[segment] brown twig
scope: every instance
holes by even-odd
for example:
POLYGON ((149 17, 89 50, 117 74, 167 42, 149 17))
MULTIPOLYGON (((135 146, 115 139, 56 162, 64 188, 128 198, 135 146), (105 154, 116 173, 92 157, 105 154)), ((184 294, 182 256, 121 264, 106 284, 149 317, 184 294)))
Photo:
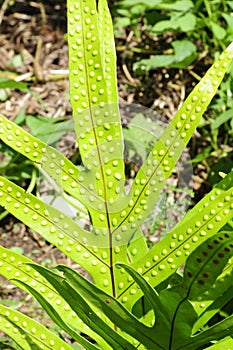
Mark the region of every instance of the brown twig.
POLYGON ((2 5, 0 11, 0 26, 1 26, 5 12, 6 12, 8 5, 10 1, 11 0, 5 0, 2 5))
POLYGON ((30 6, 38 8, 40 10, 42 22, 42 25, 45 29, 47 22, 47 18, 44 6, 42 2, 37 3, 33 1, 32 1, 28 4, 30 4, 30 6))

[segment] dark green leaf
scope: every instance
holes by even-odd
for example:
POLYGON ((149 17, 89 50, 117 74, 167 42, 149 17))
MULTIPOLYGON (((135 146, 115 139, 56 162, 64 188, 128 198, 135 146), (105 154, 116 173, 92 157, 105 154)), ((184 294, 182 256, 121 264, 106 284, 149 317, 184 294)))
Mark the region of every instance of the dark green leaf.
POLYGON ((89 342, 84 338, 81 336, 66 323, 68 322, 63 321, 63 320, 57 312, 54 307, 52 307, 50 303, 44 298, 42 293, 38 292, 36 289, 25 283, 21 281, 17 280, 16 280, 19 285, 21 284, 28 292, 34 296, 54 322, 62 329, 68 333, 73 339, 77 341, 84 346, 88 350, 94 350, 98 349, 97 347, 89 342))
POLYGON ((0 89, 4 88, 8 88, 12 89, 19 90, 26 92, 28 92, 30 91, 28 87, 29 85, 28 83, 22 82, 18 82, 14 80, 8 79, 0 79, 0 89))
MULTIPOLYGON (((29 264, 51 283, 54 287, 83 321, 86 324, 95 332, 101 336, 108 344, 114 348, 119 349, 127 349, 131 350, 135 349, 128 341, 118 334, 99 317, 93 309, 89 306, 88 302, 90 302, 90 296, 87 297, 88 303, 80 293, 81 289, 74 289, 72 285, 67 281, 67 277, 64 273, 64 277, 61 276, 39 265, 35 265, 29 264)), ((90 283, 92 292, 92 294, 94 289, 90 283)), ((74 275, 76 273, 72 270, 71 270, 74 275)), ((105 298, 104 303, 107 304, 106 300, 105 298)), ((64 271, 66 268, 64 266, 64 271)), ((39 303, 41 301, 38 299, 39 303)), ((38 294, 38 298, 40 297, 38 294)), ((102 291, 99 292, 103 293, 102 291)))

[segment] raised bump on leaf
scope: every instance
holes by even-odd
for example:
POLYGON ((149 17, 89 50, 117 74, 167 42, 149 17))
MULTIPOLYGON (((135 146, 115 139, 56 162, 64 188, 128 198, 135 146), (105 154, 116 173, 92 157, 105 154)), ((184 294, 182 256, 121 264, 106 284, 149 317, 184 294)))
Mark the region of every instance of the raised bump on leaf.
MULTIPOLYGON (((113 52, 114 46, 110 48, 113 43, 112 36, 112 32, 102 43, 101 38, 102 31, 107 26, 111 29, 111 19, 106 8, 106 1, 99 1, 100 15, 97 11, 95 2, 90 2, 87 7, 81 1, 77 6, 73 6, 72 1, 68 1, 69 16, 68 25, 68 38, 70 50, 70 57, 69 61, 71 101, 73 111, 76 133, 82 158, 84 165, 92 174, 92 181, 96 189, 96 193, 105 200, 106 206, 117 198, 119 194, 124 192, 124 173, 123 150, 122 132, 119 114, 116 83, 111 84, 111 97, 108 93, 108 84, 111 82, 112 74, 109 70, 115 67, 113 52), (117 173, 113 163, 118 162, 118 168, 117 173), (104 20, 102 20, 103 10, 105 14, 104 20), (116 174, 120 174, 121 182, 116 174), (112 63, 108 62, 109 58, 112 63)), ((93 208, 90 208, 90 214, 95 225, 101 227, 109 225, 108 220, 102 220, 95 215, 91 213, 93 208)))
POLYGON ((102 0, 98 2, 98 21, 100 42, 102 51, 101 55, 102 57, 102 62, 106 79, 106 85, 109 103, 118 103, 118 94, 116 74, 117 71, 116 66, 116 54, 114 36, 111 15, 109 10, 108 5, 106 0, 102 0))
POLYGON ((44 295, 46 295, 51 305, 59 307, 61 314, 65 312, 67 320, 78 328, 80 327, 80 323, 78 319, 74 320, 72 313, 66 302, 59 296, 57 292, 39 273, 34 271, 31 267, 26 264, 31 263, 33 261, 1 246, 0 247, 0 273, 4 276, 9 279, 19 279, 24 282, 36 287, 38 291, 43 291, 44 295))
POLYGON ((196 300, 204 291, 208 291, 222 271, 229 259, 232 255, 233 249, 233 239, 229 233, 222 231, 217 234, 206 241, 199 247, 195 250, 187 261, 185 266, 182 286, 186 289, 188 289, 188 298, 191 300, 196 300))
MULTIPOLYGON (((231 286, 227 291, 223 292, 224 291, 219 289, 216 298, 212 298, 212 297, 211 293, 209 296, 209 300, 200 302, 199 303, 200 308, 201 312, 199 315, 198 319, 193 328, 193 334, 195 334, 198 330, 203 328, 218 312, 221 308, 222 309, 231 301, 232 297, 232 284, 231 286)), ((195 304, 197 303, 192 303, 196 312, 197 312, 197 308, 195 304)))
POLYGON ((199 318, 193 329, 193 333, 194 333, 206 323, 202 324, 204 318, 204 321, 206 318, 205 313, 211 305, 213 301, 218 300, 219 296, 223 294, 223 293, 227 293, 227 291, 232 289, 232 284, 233 284, 232 280, 233 266, 233 258, 229 259, 228 263, 225 267, 223 272, 219 275, 217 279, 213 285, 209 290, 205 291, 200 295, 199 294, 198 300, 193 300, 192 303, 194 307, 195 310, 199 316, 199 318))
POLYGON ((10 121, 0 114, 0 139, 5 143, 41 167, 51 176, 58 186, 78 200, 85 204, 89 203, 92 207, 94 198, 95 205, 101 205, 103 201, 93 190, 88 187, 88 183, 92 183, 89 177, 85 183, 85 175, 71 162, 61 153, 52 147, 48 146, 43 142, 31 135, 22 128, 10 121))
MULTIPOLYGON (((149 252, 133 266, 137 271, 140 268, 143 275, 153 286, 158 284, 172 273, 174 273, 180 265, 184 262, 191 252, 209 237, 213 236, 233 215, 233 195, 232 188, 225 190, 212 190, 217 194, 207 207, 203 203, 210 202, 208 197, 206 202, 204 197, 201 202, 201 206, 204 208, 194 222, 192 215, 187 221, 185 218, 161 241, 151 248, 149 252)), ((130 307, 139 298, 139 293, 134 293, 135 289, 135 286, 125 272, 119 269, 117 271, 118 276, 124 284, 126 288, 119 295, 121 301, 125 303, 130 307)))
MULTIPOLYGON (((65 231, 69 232, 69 225, 58 231, 57 242, 59 247, 65 244, 71 257, 73 248, 77 242, 75 259, 79 256, 87 270, 92 271, 99 287, 119 296, 121 302, 130 307, 141 295, 130 276, 125 273, 124 269, 115 267, 113 263, 133 261, 133 266, 154 286, 166 277, 171 275, 185 260, 188 255, 202 242, 215 233, 232 215, 233 204, 230 190, 221 189, 214 199, 203 200, 199 208, 198 219, 194 218, 194 212, 177 226, 168 237, 161 242, 142 258, 136 258, 140 244, 143 243, 142 253, 146 251, 145 242, 138 228, 153 205, 159 192, 170 173, 174 164, 198 123, 198 119, 209 102, 222 78, 232 57, 232 45, 224 53, 194 90, 162 136, 137 175, 131 191, 126 197, 124 190, 124 175, 122 134, 116 101, 115 87, 111 86, 111 94, 105 94, 109 81, 109 66, 103 62, 112 55, 105 43, 101 42, 102 9, 107 1, 99 0, 99 14, 96 10, 96 1, 81 1, 74 2, 70 0, 68 4, 68 35, 70 51, 71 96, 77 135, 85 169, 78 179, 78 185, 65 177, 62 186, 68 184, 67 189, 79 195, 86 205, 92 220, 93 232, 104 247, 90 247, 86 245, 91 241, 86 240, 80 244, 79 239, 68 241, 65 231), (212 202, 218 200, 217 206, 212 202), (138 238, 137 245, 133 240, 138 238)), ((0 188, 0 198, 4 199, 6 207, 13 212, 17 212, 21 203, 16 193, 24 194, 8 181, 6 189, 0 188), (19 192, 12 193, 12 188, 19 192)), ((47 239, 46 227, 52 224, 50 235, 54 234, 53 229, 58 227, 55 217, 49 225, 47 217, 43 211, 39 229, 43 229, 42 235, 47 239)), ((31 226, 36 228, 38 217, 37 211, 31 223, 27 218, 31 212, 31 204, 26 202, 23 206, 22 217, 31 226)), ((6 123, 8 142, 14 144, 13 135, 10 134, 12 127, 10 123, 6 123)), ((30 146, 25 146, 24 151, 25 155, 31 155, 30 146)), ((77 174, 72 167, 67 170, 72 176, 77 174)), ((50 161, 45 165, 54 171, 50 161)), ((33 196, 26 195, 25 200, 31 200, 33 196)), ((0 135, 4 132, 0 125, 0 135)), ((56 212, 51 209, 51 214, 56 212)))
POLYGON ((135 179, 131 190, 128 196, 128 201, 124 200, 120 203, 122 211, 117 213, 116 211, 112 215, 119 223, 117 228, 113 231, 113 235, 117 235, 121 233, 123 226, 127 232, 128 238, 134 231, 136 226, 142 223, 152 208, 162 189, 166 180, 170 175, 174 166, 178 160, 185 146, 191 137, 200 120, 203 113, 216 92, 218 87, 221 82, 224 75, 231 62, 233 54, 233 47, 231 44, 223 53, 216 62, 207 72, 203 78, 193 90, 166 129, 158 141, 139 171, 135 179), (134 222, 129 221, 132 215, 134 218, 134 222), (124 217, 122 218, 121 214, 124 210, 124 217))
POLYGON ((35 347, 36 348, 51 349, 55 348, 57 350, 70 350, 73 348, 67 343, 50 331, 45 327, 32 319, 16 311, 2 305, 0 305, 0 329, 10 336, 19 346, 25 350, 30 350, 35 347))
POLYGON ((98 236, 91 232, 84 230, 80 227, 69 217, 63 214, 58 210, 43 202, 31 194, 28 194, 22 189, 8 180, 0 177, 0 198, 4 203, 5 208, 26 224, 39 233, 43 237, 50 242, 55 245, 68 256, 81 265, 83 264, 87 270, 91 275, 95 269, 93 276, 94 280, 97 279, 107 291, 111 288, 109 266, 110 265, 108 250, 106 249, 106 241, 107 237, 103 236, 98 236), (105 243, 100 243, 103 239, 105 243))
MULTIPOLYGON (((37 272, 28 265, 34 262, 28 258, 14 252, 4 247, 0 246, 0 274, 11 280, 14 279, 14 283, 17 285, 16 279, 18 279, 25 283, 34 287, 39 291, 43 293, 47 300, 56 310, 61 316, 61 317, 65 317, 66 321, 75 329, 89 335, 90 337, 94 339, 100 344, 102 344, 100 337, 93 332, 75 315, 70 307, 51 285, 37 272)), ((106 345, 105 341, 103 346, 107 346, 106 345)), ((22 288, 22 284, 20 287, 22 288)))

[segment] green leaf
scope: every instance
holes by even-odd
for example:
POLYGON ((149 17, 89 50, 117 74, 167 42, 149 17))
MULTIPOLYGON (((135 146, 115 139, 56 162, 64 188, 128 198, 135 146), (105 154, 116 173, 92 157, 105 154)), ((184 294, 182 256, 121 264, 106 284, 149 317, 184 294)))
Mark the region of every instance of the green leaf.
POLYGON ((179 0, 171 3, 170 1, 156 0, 150 0, 152 1, 146 0, 125 0, 121 2, 120 1, 121 6, 130 7, 140 4, 146 5, 149 8, 153 8, 166 11, 172 11, 170 10, 185 12, 189 10, 194 6, 192 1, 190 0, 179 0))
POLYGON ((164 1, 162 0, 131 0, 123 0, 125 1, 121 1, 120 4, 123 7, 130 7, 135 6, 139 4, 141 4, 145 5, 149 8, 156 6, 162 3, 164 1))
POLYGON ((57 141, 61 139, 65 132, 74 130, 73 129, 73 123, 70 119, 65 121, 60 118, 51 118, 40 116, 36 116, 28 115, 26 118, 26 124, 30 129, 31 132, 33 136, 38 137, 41 141, 51 144, 49 145, 54 145, 57 141))
POLYGON ((227 33, 230 33, 228 32, 232 33, 233 31, 233 19, 231 15, 226 13, 222 13, 222 16, 225 20, 227 24, 227 33))
MULTIPOLYGON (((58 185, 84 205, 90 218, 90 231, 84 230, 67 216, 29 194, 5 179, 0 179, 0 203, 13 214, 35 230, 91 273, 97 286, 81 281, 74 286, 74 280, 70 281, 39 266, 35 267, 52 283, 53 287, 48 283, 51 293, 56 289, 56 296, 60 293, 61 303, 65 300, 79 317, 90 326, 88 334, 93 333, 102 338, 103 348, 133 349, 132 341, 137 347, 142 348, 138 341, 151 349, 166 349, 170 338, 182 327, 180 339, 175 340, 179 347, 185 342, 190 350, 191 346, 187 341, 191 333, 191 325, 196 319, 196 308, 187 299, 187 292, 184 298, 173 290, 160 292, 165 310, 174 309, 171 317, 174 321, 172 325, 174 331, 171 335, 168 327, 162 327, 162 322, 156 331, 146 326, 153 318, 152 312, 145 316, 145 324, 136 319, 129 311, 142 294, 134 280, 117 262, 131 264, 138 283, 151 301, 154 294, 143 278, 154 287, 175 273, 191 253, 224 226, 233 217, 232 174, 231 174, 180 221, 167 237, 157 244, 148 252, 140 226, 154 205, 167 179, 171 174, 183 150, 189 141, 203 114, 217 90, 222 79, 232 60, 233 46, 229 46, 210 69, 185 102, 153 148, 137 175, 130 191, 126 193, 123 155, 124 147, 118 106, 116 78, 115 52, 113 40, 111 17, 105 0, 76 1, 68 0, 68 25, 70 88, 75 127, 83 166, 78 168, 56 150, 28 134, 3 117, 0 117, 0 134, 1 140, 33 161, 51 176, 58 185), (96 307, 102 316, 104 311, 110 319, 109 324, 97 314, 96 307), (125 329, 128 334, 116 332, 113 323, 125 329), (170 291, 170 298, 166 309, 165 300, 170 291), (177 308, 178 314, 174 317, 177 308), (142 274, 142 278, 137 273, 142 274)), ((51 315, 60 325, 63 320, 60 307, 49 302, 47 288, 44 293, 31 279, 30 270, 26 281, 22 280, 23 286, 36 296, 51 315)), ((177 43, 173 47, 179 63, 191 61, 194 50, 187 57, 183 51, 188 47, 177 43)), ((197 345, 217 337, 216 328, 209 333, 201 333, 193 338, 197 345)), ((181 1, 164 3, 151 1, 151 5, 169 5, 163 10, 171 10, 171 6, 175 6, 174 13, 182 3, 182 8, 191 3, 181 1)), ((192 286, 184 283, 183 287, 191 291, 196 299, 195 279, 192 286)), ((181 27, 187 29, 190 23, 186 18, 181 27)), ((185 18, 182 13, 178 13, 177 22, 185 18)), ((9 277, 13 271, 7 270, 3 272, 9 277)), ((69 323, 68 327, 76 330, 76 326, 69 323)), ((230 318, 226 324, 231 327, 230 318)), ((13 268, 8 261, 7 267, 13 268)))
POLYGON ((156 322, 158 321, 161 322, 160 318, 163 318, 168 321, 169 317, 160 300, 158 294, 154 288, 135 270, 130 266, 125 264, 119 263, 118 266, 122 267, 130 274, 141 289, 144 295, 148 301, 151 305, 155 314, 156 322))
MULTIPOLYGON (((203 314, 200 315, 197 321, 194 326, 193 330, 193 334, 194 334, 200 329, 205 326, 210 319, 216 315, 219 311, 220 310, 231 301, 232 297, 232 284, 231 282, 231 286, 224 294, 220 287, 218 291, 221 296, 211 300, 211 291, 209 294, 210 306, 206 309, 206 304, 203 300, 202 303, 202 309, 204 308, 203 314)), ((213 298, 213 293, 212 296, 213 298)))
POLYGON ((156 339, 160 339, 160 345, 164 349, 172 348, 177 348, 190 338, 193 324, 196 320, 196 315, 193 308, 187 300, 182 300, 182 294, 176 292, 172 289, 168 289, 161 292, 159 297, 155 291, 143 277, 130 267, 124 264, 120 264, 134 279, 141 289, 153 308, 155 315, 155 322, 153 327, 154 333, 153 339, 156 343, 156 339), (173 333, 178 335, 179 343, 176 345, 176 339, 174 339, 173 333))
POLYGON ((150 341, 154 336, 154 329, 152 332, 152 328, 146 326, 140 322, 115 299, 111 296, 105 293, 87 280, 82 276, 73 270, 66 266, 60 265, 56 267, 63 272, 65 277, 70 285, 84 297, 108 317, 112 322, 118 326, 123 330, 148 347, 154 346, 154 349, 161 349, 160 344, 156 340, 156 336, 154 341, 150 341))
POLYGON ((172 17, 170 20, 163 20, 156 23, 152 28, 152 32, 158 34, 163 33, 167 31, 172 30, 176 31, 179 30, 183 32, 193 31, 196 25, 196 18, 191 12, 177 18, 177 16, 172 17))
POLYGON ((7 88, 18 90, 25 91, 23 92, 28 92, 30 91, 28 87, 29 85, 28 83, 24 82, 19 82, 14 80, 8 79, 0 79, 0 89, 7 88))
POLYGON ((11 337, 22 349, 27 350, 47 349, 66 350, 71 350, 72 347, 50 331, 45 327, 32 319, 16 311, 2 305, 0 305, 0 329, 5 333, 11 337))
MULTIPOLYGON (((39 265, 32 265, 35 270, 37 271, 47 279, 67 302, 74 311, 83 321, 86 324, 95 332, 101 336, 108 344, 114 348, 121 349, 127 349, 131 350, 135 349, 129 342, 118 334, 106 323, 101 319, 89 305, 77 289, 74 289, 72 284, 68 283, 63 277, 39 265)), ((37 299, 38 301, 43 303, 43 308, 46 300, 41 300, 42 296, 37 294, 36 290, 32 290, 32 287, 27 287, 30 291, 37 299)), ((50 310, 49 313, 52 318, 52 310, 50 310)), ((107 303, 105 298, 105 304, 107 303)))
POLYGON ((62 329, 68 333, 74 340, 78 341, 81 345, 85 346, 85 349, 89 350, 93 350, 98 349, 95 345, 92 344, 83 337, 79 335, 76 331, 69 326, 67 322, 63 321, 62 317, 58 314, 55 308, 51 306, 51 305, 45 298, 42 293, 37 291, 36 289, 25 283, 16 279, 17 284, 18 284, 24 287, 30 294, 34 296, 53 321, 62 329))
POLYGON ((226 34, 226 30, 221 26, 217 23, 211 21, 210 23, 210 27, 214 35, 217 39, 222 40, 225 38, 226 34))
POLYGON ((222 294, 226 293, 226 298, 227 300, 228 290, 231 290, 233 282, 232 281, 233 262, 232 258, 231 258, 221 274, 220 274, 212 287, 207 291, 201 294, 198 298, 198 300, 192 301, 192 305, 193 305, 196 311, 199 316, 199 318, 194 327, 193 330, 194 333, 203 326, 205 325, 210 315, 214 314, 214 310, 216 310, 212 304, 215 302, 220 303, 222 298, 222 294))
POLYGON ((134 64, 134 69, 136 70, 140 68, 141 66, 145 65, 146 70, 149 70, 153 68, 162 67, 168 66, 174 68, 184 68, 188 66, 195 60, 197 56, 196 51, 196 47, 193 43, 186 39, 182 40, 179 40, 172 43, 174 50, 174 54, 168 55, 156 55, 149 59, 145 59, 141 60, 134 64))
MULTIPOLYGON (((50 304, 59 314, 66 322, 68 326, 70 326, 74 329, 89 335, 93 339, 94 339, 100 344, 106 347, 106 343, 104 342, 93 332, 74 314, 72 310, 66 302, 50 284, 38 273, 33 270, 29 264, 33 264, 33 261, 6 248, 0 246, 0 274, 10 280, 14 280, 14 282, 17 286, 16 278, 28 285, 34 287, 38 292, 43 293, 43 295, 50 304)), ((20 287, 27 291, 28 290, 21 285, 20 287)))
POLYGON ((192 330, 194 324, 197 320, 197 316, 189 300, 198 300, 199 295, 205 291, 208 291, 213 285, 216 279, 223 269, 229 259, 232 255, 233 239, 228 233, 221 232, 206 241, 191 254, 187 260, 184 272, 183 281, 177 286, 164 290, 160 294, 160 299, 166 309, 166 312, 169 316, 171 329, 168 335, 170 334, 170 347, 175 349, 188 348, 191 340, 192 330))
POLYGON ((221 349, 227 350, 231 350, 233 346, 233 339, 230 337, 226 337, 226 338, 207 348, 205 349, 208 350, 223 350, 221 349))
POLYGON ((206 291, 212 286, 220 272, 232 254, 232 238, 226 233, 222 232, 205 242, 191 254, 187 261, 185 268, 183 282, 178 286, 162 291, 158 297, 155 292, 143 278, 137 272, 127 265, 119 264, 124 267, 126 271, 130 273, 134 279, 140 286, 143 292, 150 302, 155 313, 155 329, 157 332, 160 327, 160 334, 163 334, 162 339, 169 339, 169 344, 163 341, 159 344, 167 348, 183 348, 185 343, 185 349, 190 347, 189 346, 193 325, 197 318, 192 306, 187 300, 191 298, 199 296, 202 290, 206 291), (199 284, 196 289, 195 283, 199 284), (205 252, 209 250, 210 254, 205 252), (163 317, 167 321, 165 323, 163 317), (203 279, 207 281, 202 282, 203 279))
POLYGON ((179 0, 174 2, 166 1, 162 1, 157 8, 161 10, 168 11, 172 11, 170 10, 185 12, 193 8, 194 6, 193 1, 189 0, 179 0))
POLYGON ((222 273, 223 269, 233 254, 233 237, 227 232, 222 231, 207 240, 200 246, 195 250, 187 260, 185 265, 183 282, 181 288, 188 292, 188 298, 192 300, 196 300, 202 293, 209 290, 213 285, 218 276, 222 273))
MULTIPOLYGON (((232 189, 233 171, 230 171, 221 181, 214 185, 214 189, 212 190, 201 200, 187 213, 182 221, 183 222, 190 219, 191 217, 195 218, 198 212, 199 214, 203 209, 209 205, 215 200, 215 196, 218 196, 221 192, 222 191, 226 191, 232 189)), ((222 204, 216 203, 217 207, 221 207, 222 204)))
POLYGON ((233 316, 230 316, 215 325, 193 337, 191 343, 186 345, 185 347, 180 347, 180 349, 190 350, 194 348, 194 346, 197 348, 202 345, 206 344, 211 341, 216 340, 218 340, 233 334, 233 316))
POLYGON ((106 244, 101 242, 101 238, 83 229, 69 217, 51 206, 43 202, 33 195, 25 192, 23 189, 4 178, 0 177, 0 197, 1 201, 4 205, 5 209, 9 210, 15 216, 29 226, 47 240, 56 246, 74 261, 84 265, 86 270, 92 274, 94 279, 98 282, 98 279, 102 284, 103 268, 107 272, 105 278, 110 278, 110 272, 106 270, 109 262, 105 253, 106 249, 104 248, 106 244), (96 270, 94 273, 95 267, 96 265, 96 270))
POLYGON ((1 246, 0 247, 0 275, 4 276, 10 280, 18 278, 20 280, 32 286, 35 286, 38 291, 44 293, 50 302, 53 307, 57 306, 57 310, 59 308, 61 315, 65 316, 68 323, 70 323, 78 329, 80 325, 80 322, 72 316, 72 311, 67 307, 67 303, 63 300, 50 284, 40 275, 33 270, 29 265, 29 264, 34 262, 26 257, 1 246), (64 310, 66 311, 64 315, 64 310))
POLYGON ((228 120, 233 119, 233 109, 229 109, 222 113, 215 119, 211 122, 211 128, 212 130, 217 129, 223 124, 228 121, 228 120))
POLYGON ((193 43, 188 40, 185 39, 183 40, 174 41, 172 44, 175 54, 174 58, 174 62, 171 66, 174 68, 185 68, 191 64, 196 58, 197 56, 196 52, 197 48, 196 47, 193 43))
POLYGON ((134 63, 133 68, 136 71, 142 68, 143 66, 148 71, 154 68, 164 67, 168 67, 172 65, 175 61, 175 56, 173 55, 156 55, 149 59, 145 59, 139 60, 139 62, 134 63))
POLYGON ((99 1, 99 11, 97 11, 95 2, 91 1, 87 6, 82 2, 73 3, 73 1, 68 0, 67 6, 69 11, 68 32, 68 40, 71 59, 69 60, 70 80, 70 89, 71 101, 74 118, 74 124, 80 152, 84 166, 87 170, 86 181, 93 184, 93 190, 104 200, 105 218, 100 219, 96 212, 96 207, 90 206, 89 211, 92 218, 93 225, 99 228, 109 228, 109 203, 119 198, 119 193, 124 196, 124 171, 122 129, 119 114, 116 83, 115 58, 113 39, 111 31, 112 25, 106 1, 102 0, 99 1), (108 32, 107 36, 103 41, 103 34, 105 37, 108 32), (103 19, 103 13, 105 13, 105 18, 103 19))
POLYGON ((169 314, 170 327, 168 329, 166 333, 166 344, 165 348, 179 349, 185 344, 189 342, 191 338, 192 330, 193 325, 197 319, 197 316, 193 307, 189 301, 184 297, 174 288, 170 289, 169 288, 164 290, 160 293, 160 298, 166 310, 167 314, 169 314))
MULTIPOLYGON (((102 64, 103 65, 106 82, 106 85, 108 97, 108 103, 118 103, 118 96, 117 77, 116 56, 115 43, 111 15, 108 6, 107 0, 100 0, 98 3, 98 31, 100 40, 102 64), (111 77, 109 75, 111 71, 111 77)), ((119 118, 119 111, 117 111, 119 118)))
POLYGON ((121 18, 117 18, 114 22, 115 29, 116 28, 123 28, 129 26, 130 26, 131 22, 129 17, 119 17, 121 18))
MULTIPOLYGON (((0 116, 0 139, 9 146, 29 159, 39 166, 49 174, 59 186, 69 193, 73 195, 74 198, 80 197, 79 190, 81 182, 79 179, 81 175, 77 167, 58 151, 30 134, 20 127, 1 115, 0 116)), ((86 189, 84 185, 84 190, 86 189)))
POLYGON ((116 222, 116 228, 112 230, 113 241, 113 245, 119 245, 123 235, 126 242, 133 234, 137 226, 142 224, 158 198, 161 191, 164 186, 167 179, 169 177, 183 150, 193 133, 201 118, 202 114, 214 95, 223 77, 224 73, 231 62, 233 45, 229 47, 225 52, 208 71, 201 81, 194 89, 163 133, 153 149, 150 153, 147 159, 139 170, 127 198, 127 203, 125 198, 112 204, 109 222, 116 222), (212 84, 213 75, 216 79, 212 84), (119 206, 122 210, 118 211, 119 206), (216 77, 216 69, 218 73, 216 77))
POLYGON ((5 89, 0 89, 0 101, 5 102, 9 97, 9 96, 5 89))
MULTIPOLYGON (((193 251, 201 244, 216 233, 233 215, 233 207, 232 186, 233 173, 231 173, 223 179, 219 186, 214 189, 205 197, 179 222, 165 238, 153 246, 145 256, 131 266, 141 273, 148 279, 149 283, 153 286, 157 285, 175 272, 178 267, 183 264, 192 251, 193 251)), ((132 305, 141 295, 140 291, 136 291, 134 283, 128 280, 126 275, 121 270, 121 280, 125 285, 125 289, 119 294, 118 298, 130 308, 132 305)))
POLYGON ((204 292, 208 291, 213 285, 229 259, 232 255, 233 239, 228 233, 221 232, 206 241, 193 252, 187 260, 184 272, 183 281, 179 285, 163 291, 160 295, 169 315, 174 315, 172 321, 171 340, 174 348, 183 348, 185 343, 189 347, 193 326, 195 322, 195 331, 197 331, 197 315, 188 300, 198 300, 200 295, 204 292), (170 300, 171 295, 177 297, 170 300), (184 330, 183 334, 178 330, 184 330))

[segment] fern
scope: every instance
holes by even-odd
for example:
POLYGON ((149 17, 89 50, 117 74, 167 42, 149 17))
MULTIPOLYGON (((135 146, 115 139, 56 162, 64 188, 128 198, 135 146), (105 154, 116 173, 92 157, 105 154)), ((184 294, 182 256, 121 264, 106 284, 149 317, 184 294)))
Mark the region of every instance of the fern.
MULTIPOLYGON (((232 285, 231 279, 232 229, 225 232, 220 230, 233 218, 233 172, 229 174, 180 221, 165 238, 149 250, 140 226, 149 214, 173 169, 199 122, 202 115, 218 88, 232 60, 233 46, 227 48, 194 89, 156 143, 138 172, 129 192, 125 191, 124 143, 118 104, 116 77, 116 60, 111 17, 105 0, 99 0, 97 9, 95 0, 68 0, 68 25, 70 92, 74 123, 82 164, 79 168, 58 151, 28 133, 4 117, 0 116, 0 139, 15 150, 34 162, 41 170, 46 172, 63 191, 85 206, 91 223, 90 231, 83 228, 68 216, 37 198, 5 178, 0 177, 0 204, 7 210, 84 268, 93 277, 94 285, 72 270, 63 266, 58 266, 56 271, 48 270, 21 256, 0 246, 0 273, 20 287, 35 296, 53 320, 73 338, 87 349, 98 349, 97 345, 91 343, 80 335, 81 332, 89 335, 103 349, 193 349, 231 335, 233 325, 232 316, 198 334, 214 314, 210 309, 214 303, 218 303, 220 309, 224 304, 222 295, 229 292, 232 285), (186 267, 180 284, 167 288, 170 279, 186 261, 186 267), (149 312, 145 311, 141 298, 144 294, 149 304, 149 312), (137 305, 143 318, 138 319, 132 309, 137 305), (163 282, 166 287, 158 294, 155 289, 163 282), (223 289, 217 285, 221 279, 225 280, 223 289), (208 302, 202 302, 208 294, 208 302), (200 264, 195 263, 201 258, 200 264)), ((2 321, 0 328, 7 333, 23 348, 34 348, 35 338, 31 331, 35 321, 31 320, 24 321, 24 315, 14 316, 9 310, 1 309, 2 321), (22 336, 16 335, 12 327, 7 328, 7 324, 14 324, 22 336)), ((37 344, 49 347, 55 336, 38 327, 47 339, 42 345, 42 334, 37 344)), ((61 345, 65 349, 71 346, 61 345)))

